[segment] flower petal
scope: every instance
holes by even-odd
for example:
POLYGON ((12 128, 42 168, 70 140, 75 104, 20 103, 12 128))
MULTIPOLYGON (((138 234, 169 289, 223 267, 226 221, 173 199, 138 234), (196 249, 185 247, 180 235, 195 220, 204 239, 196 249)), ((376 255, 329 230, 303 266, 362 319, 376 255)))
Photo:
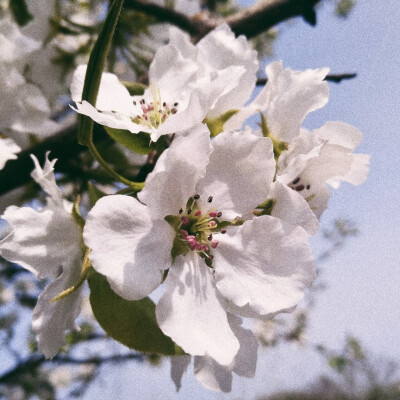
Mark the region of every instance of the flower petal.
MULTIPOLYGON (((103 72, 99 88, 98 96, 97 96, 95 108, 100 111, 116 112, 128 116, 132 116, 134 115, 132 99, 128 91, 115 74, 103 72)), ((74 102, 79 103, 82 101, 82 95, 87 65, 79 65, 73 74, 70 88, 71 92, 71 97, 74 102)))
POLYGON ((266 200, 270 186, 275 173, 275 162, 272 149, 272 144, 269 138, 258 137, 247 132, 226 132, 219 135, 213 140, 212 145, 214 150, 210 157, 210 161, 207 167, 206 176, 199 182, 197 189, 201 196, 199 201, 202 207, 206 208, 208 195, 213 197, 213 206, 222 212, 222 219, 230 219, 248 214, 259 204, 266 200))
POLYGON ((13 140, 9 138, 4 138, 6 139, 0 139, 0 170, 4 168, 5 165, 8 160, 17 159, 16 153, 20 153, 21 149, 13 140))
POLYGON ((311 251, 307 242, 307 234, 302 228, 289 225, 284 222, 269 216, 261 216, 245 222, 242 226, 229 230, 226 235, 218 235, 219 245, 214 257, 216 285, 221 294, 238 307, 248 306, 256 315, 261 316, 278 312, 293 306, 301 300, 304 288, 311 283, 315 276, 315 267, 311 251))
POLYGON ((91 250, 89 257, 96 271, 106 276, 111 288, 118 294, 128 300, 137 300, 146 296, 159 286, 162 280, 163 270, 169 268, 171 263, 171 249, 175 231, 163 220, 157 221, 152 220, 147 207, 140 203, 134 198, 122 195, 114 195, 101 198, 89 213, 83 235, 85 243, 91 250))
POLYGON ((80 312, 82 300, 82 287, 65 297, 54 302, 50 302, 53 298, 65 290, 77 283, 80 275, 81 259, 79 258, 69 262, 63 266, 63 271, 57 279, 48 285, 40 296, 34 310, 33 316, 32 327, 38 343, 39 352, 43 354, 48 358, 52 358, 65 343, 64 332, 76 328, 75 321, 80 312))
POLYGON ((180 135, 175 138, 171 146, 160 157, 152 173, 149 174, 146 180, 145 188, 138 194, 138 198, 148 206, 151 211, 152 217, 162 219, 167 215, 177 215, 180 208, 184 208, 188 199, 195 194, 195 188, 198 181, 204 174, 209 160, 209 156, 212 150, 209 137, 209 132, 206 125, 199 125, 186 135, 180 135))
POLYGON ((194 371, 196 378, 205 388, 216 391, 227 393, 231 391, 232 385, 232 373, 229 367, 222 365, 218 363, 212 358, 208 356, 204 356, 202 357, 196 356, 194 362, 194 371))
POLYGON ((319 222, 306 200, 297 192, 287 186, 282 184, 278 181, 275 181, 271 187, 271 191, 269 197, 275 200, 271 216, 278 218, 294 226, 301 226, 308 234, 313 235, 319 230, 319 222))
POLYGON ((188 354, 183 356, 174 356, 170 357, 171 367, 171 378, 175 385, 177 393, 178 392, 181 386, 181 381, 183 376, 186 372, 188 365, 190 364, 191 358, 188 354))
POLYGON ((75 257, 81 252, 81 234, 77 225, 72 216, 62 209, 46 209, 38 212, 31 208, 25 207, 20 208, 15 206, 10 206, 6 210, 2 218, 6 220, 11 227, 11 231, 0 243, 0 250, 3 257, 9 261, 17 263, 32 272, 39 278, 43 278, 57 275, 59 271, 59 267, 75 257))
POLYGON ((192 355, 208 355, 221 364, 226 365, 230 364, 239 349, 239 343, 229 325, 226 313, 217 296, 211 270, 207 267, 202 259, 196 254, 190 253, 185 256, 178 256, 166 279, 166 290, 156 308, 156 314, 159 325, 165 334, 171 337, 186 352, 192 355))

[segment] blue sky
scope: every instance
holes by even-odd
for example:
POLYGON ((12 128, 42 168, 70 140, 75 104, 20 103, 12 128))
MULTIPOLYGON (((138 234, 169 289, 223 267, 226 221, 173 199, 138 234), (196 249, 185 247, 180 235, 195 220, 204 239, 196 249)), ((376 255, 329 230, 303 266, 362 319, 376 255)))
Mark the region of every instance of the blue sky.
MULTIPOLYGON (((327 4, 318 13, 318 24, 315 29, 299 20, 282 25, 282 32, 275 45, 275 59, 282 59, 285 67, 300 69, 330 66, 332 73, 357 72, 358 78, 338 84, 330 84, 331 93, 328 105, 308 117, 304 125, 309 128, 317 128, 329 120, 340 120, 357 126, 365 135, 358 152, 371 154, 371 167, 368 181, 358 188, 345 184, 332 195, 329 208, 323 216, 322 223, 326 226, 337 217, 351 218, 360 230, 359 236, 349 239, 344 248, 322 266, 327 289, 318 295, 316 307, 312 310, 308 341, 315 343, 322 343, 339 350, 348 334, 356 336, 370 353, 400 361, 400 348, 397 341, 400 336, 399 205, 400 183, 400 75, 400 10, 397 0, 378 2, 359 0, 349 19, 344 21, 333 16, 332 7, 327 4)), ((205 390, 194 380, 192 371, 184 378, 182 390, 177 395, 169 378, 169 363, 165 361, 161 368, 133 365, 125 369, 122 375, 104 372, 106 379, 90 390, 87 398, 109 398, 107 394, 126 398, 134 392, 137 398, 148 399, 156 398, 171 399, 251 399, 280 390, 305 386, 321 373, 328 371, 324 363, 313 352, 291 345, 272 350, 266 349, 260 351, 256 377, 252 380, 235 378, 232 393, 228 395, 216 394, 205 390), (133 383, 126 385, 128 379, 133 383)), ((316 255, 321 247, 321 241, 317 237, 312 240, 316 255)))

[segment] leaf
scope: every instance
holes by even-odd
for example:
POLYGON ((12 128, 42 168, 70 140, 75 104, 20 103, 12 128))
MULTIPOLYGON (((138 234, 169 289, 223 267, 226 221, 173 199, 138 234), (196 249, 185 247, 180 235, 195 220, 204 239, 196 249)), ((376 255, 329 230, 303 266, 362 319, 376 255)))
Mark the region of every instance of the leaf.
POLYGON ((136 134, 134 134, 126 130, 122 130, 111 128, 104 126, 105 129, 109 136, 114 140, 130 150, 142 155, 148 154, 155 149, 155 143, 151 142, 150 135, 144 132, 140 132, 136 134))
POLYGON ((223 131, 223 127, 225 123, 226 122, 240 110, 233 109, 229 110, 223 114, 215 118, 205 118, 204 123, 206 123, 210 131, 212 137, 216 136, 223 131))
POLYGON ((110 286, 105 277, 93 270, 89 276, 88 280, 90 289, 90 301, 94 315, 101 326, 109 336, 128 347, 135 350, 146 353, 153 353, 165 355, 181 355, 185 354, 182 349, 175 344, 171 339, 162 332, 157 323, 155 313, 155 305, 148 297, 138 301, 129 301, 124 299, 111 290, 110 286))
POLYGON ((33 17, 30 13, 26 4, 26 0, 9 0, 9 8, 15 20, 19 26, 23 26, 25 25, 33 19, 33 17))
MULTIPOLYGON (((102 28, 90 55, 86 72, 82 96, 82 101, 84 100, 88 101, 91 105, 95 106, 101 79, 105 64, 107 55, 111 46, 113 34, 114 34, 122 6, 124 0, 114 0, 110 7, 110 8, 102 28)), ((78 118, 78 142, 82 145, 87 145, 92 142, 93 121, 90 117, 80 114, 78 118)))
POLYGON ((147 86, 143 84, 137 82, 133 82, 123 81, 123 85, 126 87, 129 92, 131 96, 142 95, 143 95, 147 86))
POLYGON ((89 181, 88 184, 88 189, 89 201, 92 208, 98 200, 103 197, 107 195, 106 193, 102 191, 89 181))

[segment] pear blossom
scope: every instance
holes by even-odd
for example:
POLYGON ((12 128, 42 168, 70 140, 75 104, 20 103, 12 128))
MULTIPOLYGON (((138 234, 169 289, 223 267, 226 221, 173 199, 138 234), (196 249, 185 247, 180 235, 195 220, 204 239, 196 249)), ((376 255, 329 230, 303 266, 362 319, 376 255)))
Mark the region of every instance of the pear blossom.
POLYGON ((76 103, 76 111, 89 116, 98 123, 112 128, 128 130, 133 133, 144 132, 150 133, 152 141, 156 141, 161 135, 185 131, 202 122, 206 116, 215 117, 231 109, 236 109, 242 106, 254 88, 258 66, 257 55, 250 47, 244 37, 236 38, 228 26, 223 24, 208 34, 195 46, 190 43, 189 36, 174 28, 170 28, 170 43, 160 48, 156 53, 149 70, 150 87, 145 91, 143 96, 130 96, 129 92, 113 73, 103 73, 96 103, 96 107, 81 99, 86 66, 79 66, 74 74, 71 86, 71 97, 76 103), (218 53, 214 52, 218 45, 218 53))
POLYGON ((39 351, 49 358, 53 357, 64 343, 64 331, 75 328, 75 320, 80 312, 81 302, 81 289, 78 289, 70 295, 55 302, 49 302, 63 291, 77 283, 81 273, 82 253, 82 241, 81 231, 71 213, 71 207, 66 204, 59 189, 56 184, 54 174, 54 165, 56 160, 49 161, 47 152, 44 168, 41 168, 36 157, 32 155, 35 167, 32 173, 33 178, 47 194, 47 206, 37 211, 28 207, 9 206, 1 218, 7 221, 10 227, 10 232, 0 243, 0 249, 2 257, 11 262, 17 263, 35 274, 38 279, 53 278, 52 282, 46 287, 40 296, 34 310, 32 327, 38 342, 39 351))
POLYGON ((290 142, 298 136, 302 122, 309 113, 323 107, 327 103, 329 95, 329 90, 328 83, 324 80, 329 71, 329 68, 321 68, 313 70, 297 71, 289 69, 283 69, 281 61, 275 61, 266 66, 265 70, 268 80, 266 84, 254 100, 243 108, 225 124, 225 129, 236 129, 240 128, 244 121, 252 115, 259 112, 263 112, 265 116, 268 129, 271 136, 277 140, 283 142, 290 142))
POLYGON ((342 180, 355 185, 359 185, 366 181, 370 156, 365 154, 354 154, 353 150, 359 145, 363 134, 355 127, 339 121, 332 121, 325 124, 321 128, 310 131, 303 129, 300 135, 289 144, 288 150, 283 152, 278 160, 279 170, 277 176, 277 181, 289 187, 302 196, 308 203, 318 219, 326 207, 330 196, 328 185, 334 188, 338 188, 342 180))
POLYGON ((300 227, 295 227, 268 215, 252 218, 251 211, 266 198, 275 172, 275 163, 270 139, 239 132, 223 132, 210 143, 208 130, 202 124, 186 135, 177 136, 170 147, 160 157, 153 172, 147 178, 145 188, 138 195, 139 200, 123 195, 108 196, 100 199, 89 213, 84 230, 84 242, 91 250, 90 257, 93 267, 106 277, 112 289, 126 300, 138 300, 149 294, 160 285, 166 270, 165 291, 155 308, 159 327, 190 355, 207 356, 224 366, 231 365, 240 348, 239 340, 228 320, 228 311, 245 316, 264 317, 294 306, 303 297, 303 288, 311 282, 314 276, 314 265, 307 241, 307 233, 300 227))

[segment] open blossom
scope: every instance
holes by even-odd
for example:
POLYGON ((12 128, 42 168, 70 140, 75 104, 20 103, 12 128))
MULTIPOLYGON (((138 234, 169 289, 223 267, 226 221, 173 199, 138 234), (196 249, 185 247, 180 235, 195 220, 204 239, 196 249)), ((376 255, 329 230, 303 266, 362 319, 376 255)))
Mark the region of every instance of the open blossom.
POLYGON ((359 145, 362 135, 358 129, 346 123, 335 121, 327 122, 321 128, 311 131, 302 130, 301 134, 289 145, 288 150, 283 152, 278 160, 279 168, 277 176, 277 181, 289 187, 306 199, 310 207, 318 218, 326 208, 330 195, 328 185, 337 189, 342 181, 348 182, 354 185, 362 184, 366 180, 368 172, 368 167, 370 156, 365 154, 354 154, 353 150, 359 145))
POLYGON ((153 172, 148 176, 144 190, 138 196, 140 202, 131 197, 119 195, 105 197, 99 200, 89 214, 84 230, 84 242, 91 249, 90 258, 95 269, 106 276, 113 290, 128 300, 136 300, 146 296, 159 286, 166 270, 165 291, 156 308, 157 320, 161 329, 189 354, 197 356, 208 356, 225 367, 231 364, 239 350, 239 341, 228 321, 228 312, 251 316, 263 317, 292 307, 303 297, 303 289, 314 278, 314 266, 305 231, 270 216, 251 218, 251 211, 266 198, 275 172, 275 162, 270 139, 239 132, 220 134, 210 143, 208 130, 202 125, 191 131, 189 137, 181 135, 174 140, 170 148, 162 154, 153 172), (241 226, 236 217, 246 219, 241 226))
POLYGON ((53 171, 56 160, 49 161, 47 153, 44 168, 41 168, 36 158, 32 156, 35 166, 32 176, 47 194, 47 206, 37 211, 28 207, 20 207, 12 206, 8 207, 2 217, 10 225, 10 232, 0 243, 1 255, 7 260, 18 264, 32 272, 40 279, 49 277, 54 279, 44 290, 40 296, 34 310, 32 327, 38 341, 39 351, 47 357, 53 357, 64 343, 64 331, 75 327, 75 320, 80 311, 81 301, 81 289, 77 290, 68 296, 55 302, 49 301, 66 289, 76 284, 79 279, 82 259, 82 245, 81 232, 71 213, 70 207, 66 205, 60 190, 56 184, 53 171))
POLYGON ((142 96, 130 96, 128 91, 113 73, 103 73, 95 108, 86 101, 81 101, 86 66, 80 66, 75 72, 71 86, 72 99, 76 102, 76 111, 89 116, 98 123, 113 128, 128 130, 133 133, 146 132, 151 133, 151 138, 154 142, 162 135, 188 130, 203 121, 206 116, 215 117, 231 109, 241 107, 254 88, 258 66, 257 55, 250 47, 244 37, 236 38, 225 23, 209 33, 195 46, 191 44, 189 37, 175 28, 170 30, 170 43, 160 48, 157 52, 150 66, 149 73, 150 86, 142 96), (218 46, 218 53, 214 50, 218 46))
POLYGON ((268 80, 266 84, 255 99, 248 105, 243 108, 225 124, 225 129, 239 129, 245 120, 256 113, 263 112, 265 116, 268 129, 271 136, 280 141, 286 142, 290 142, 298 136, 302 122, 309 113, 323 107, 327 103, 329 95, 329 90, 328 83, 324 80, 329 71, 329 68, 321 68, 313 70, 298 71, 282 68, 282 62, 271 62, 265 69, 268 80))

